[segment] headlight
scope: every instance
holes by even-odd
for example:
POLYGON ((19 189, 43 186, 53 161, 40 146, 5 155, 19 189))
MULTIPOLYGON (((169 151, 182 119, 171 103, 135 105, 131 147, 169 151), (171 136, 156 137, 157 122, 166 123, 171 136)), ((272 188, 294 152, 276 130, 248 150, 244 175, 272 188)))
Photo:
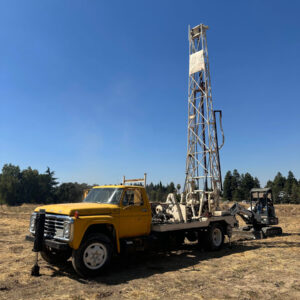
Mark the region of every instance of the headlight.
POLYGON ((64 238, 69 239, 71 234, 71 223, 67 221, 64 222, 63 236, 64 238))
POLYGON ((30 218, 30 222, 29 231, 34 234, 35 232, 35 226, 36 214, 35 212, 33 213, 32 214, 30 218))

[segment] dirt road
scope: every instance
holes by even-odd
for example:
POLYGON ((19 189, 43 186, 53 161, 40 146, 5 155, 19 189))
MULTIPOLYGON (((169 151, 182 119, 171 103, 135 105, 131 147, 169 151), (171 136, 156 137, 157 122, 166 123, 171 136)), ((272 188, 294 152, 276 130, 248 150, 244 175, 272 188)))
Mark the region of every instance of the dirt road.
POLYGON ((28 231, 29 216, 34 206, 25 205, 17 208, 0 207, 0 299, 140 299, 268 299, 300 299, 300 205, 277 205, 276 210, 284 232, 284 236, 260 240, 243 240, 235 238, 230 249, 227 243, 222 251, 216 252, 203 252, 195 245, 186 245, 177 251, 157 253, 138 253, 122 260, 118 258, 114 259, 109 272, 93 280, 80 279, 74 272, 70 260, 64 268, 53 267, 41 260, 41 277, 30 277, 30 271, 34 258, 31 244, 23 240, 28 231))

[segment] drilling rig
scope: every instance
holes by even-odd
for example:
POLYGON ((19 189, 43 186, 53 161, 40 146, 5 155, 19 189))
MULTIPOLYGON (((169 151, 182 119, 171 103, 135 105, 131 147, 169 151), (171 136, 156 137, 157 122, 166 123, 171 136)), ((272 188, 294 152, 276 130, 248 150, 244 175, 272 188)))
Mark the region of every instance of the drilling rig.
MULTIPOLYGON (((208 26, 201 24, 191 29, 189 27, 189 75, 188 98, 188 144, 186 162, 186 176, 182 198, 181 202, 191 208, 193 219, 199 219, 203 216, 219 216, 227 213, 219 209, 219 200, 222 189, 222 181, 219 150, 224 146, 224 134, 222 126, 222 111, 213 109, 212 92, 206 34, 208 26), (221 131, 222 139, 221 146, 218 142, 217 123, 217 116, 219 116, 219 127, 221 131)), ((283 230, 279 227, 272 227, 269 225, 278 225, 278 219, 275 214, 271 189, 255 189, 251 191, 251 200, 257 193, 255 208, 246 209, 236 203, 230 209, 230 214, 234 216, 240 215, 247 224, 247 229, 252 229, 251 233, 254 233, 254 237, 280 235, 283 230)))
POLYGON ((224 144, 224 135, 222 125, 222 112, 219 110, 213 110, 212 92, 207 44, 206 34, 208 26, 201 24, 191 29, 190 26, 188 30, 189 48, 189 70, 188 93, 188 142, 186 162, 186 177, 184 186, 184 190, 181 201, 191 206, 193 211, 198 217, 216 214, 219 209, 219 200, 222 189, 222 182, 219 151, 224 144), (222 141, 221 145, 218 144, 217 123, 217 116, 219 116, 219 128, 221 129, 222 141), (194 211, 197 206, 198 212, 194 211))

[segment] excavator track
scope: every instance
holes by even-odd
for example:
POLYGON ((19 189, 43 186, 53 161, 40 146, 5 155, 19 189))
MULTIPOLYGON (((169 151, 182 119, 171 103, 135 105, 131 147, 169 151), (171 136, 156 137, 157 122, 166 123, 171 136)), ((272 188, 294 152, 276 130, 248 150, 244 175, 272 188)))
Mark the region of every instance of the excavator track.
POLYGON ((282 235, 282 228, 280 227, 274 227, 268 226, 270 227, 264 227, 260 230, 254 230, 252 227, 251 230, 248 226, 248 228, 240 229, 235 229, 233 232, 234 235, 242 238, 249 239, 261 239, 269 237, 279 236, 282 235))
POLYGON ((261 230, 263 234, 264 237, 270 237, 282 235, 282 228, 280 227, 263 227, 261 230))

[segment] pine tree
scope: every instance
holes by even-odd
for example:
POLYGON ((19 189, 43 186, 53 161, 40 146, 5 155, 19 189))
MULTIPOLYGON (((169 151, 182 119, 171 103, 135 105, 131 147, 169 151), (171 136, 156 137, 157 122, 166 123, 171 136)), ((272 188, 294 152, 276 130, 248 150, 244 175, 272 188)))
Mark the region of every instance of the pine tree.
POLYGON ((255 185, 255 181, 253 177, 247 172, 248 173, 244 173, 246 174, 242 176, 241 181, 241 187, 242 195, 243 199, 250 199, 250 191, 255 185))
POLYGON ((258 178, 256 176, 254 179, 254 188, 260 188, 260 183, 258 178))
POLYGON ((288 174, 288 176, 286 180, 284 185, 284 189, 285 191, 288 195, 289 197, 292 193, 292 188, 295 183, 297 186, 297 181, 294 176, 293 172, 289 171, 288 174))
POLYGON ((273 181, 272 189, 275 200, 278 203, 284 203, 288 202, 288 200, 286 192, 284 191, 284 187, 286 182, 286 178, 282 176, 283 175, 279 172, 278 172, 273 181))
POLYGON ((229 200, 233 199, 232 198, 232 176, 231 171, 228 171, 225 176, 223 186, 223 198, 229 200))

